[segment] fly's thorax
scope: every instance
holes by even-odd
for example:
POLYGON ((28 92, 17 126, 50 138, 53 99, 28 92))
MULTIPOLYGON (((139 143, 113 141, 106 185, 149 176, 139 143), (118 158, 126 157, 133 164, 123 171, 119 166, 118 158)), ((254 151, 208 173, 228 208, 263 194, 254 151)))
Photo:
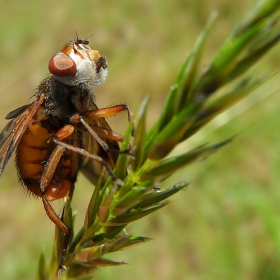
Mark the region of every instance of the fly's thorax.
POLYGON ((68 85, 55 78, 51 74, 51 79, 47 79, 50 84, 48 88, 49 90, 44 91, 46 97, 43 105, 44 109, 44 113, 50 118, 55 117, 63 120, 68 119, 68 123, 72 115, 76 113, 81 114, 89 110, 93 101, 93 92, 86 87, 82 83, 74 86, 68 85))
POLYGON ((83 87, 89 89, 95 86, 102 84, 106 79, 108 72, 106 58, 101 56, 97 50, 93 50, 85 43, 81 43, 79 41, 67 44, 60 52, 56 54, 50 59, 49 66, 49 71, 53 74, 54 78, 67 85, 72 86, 83 85, 83 87))

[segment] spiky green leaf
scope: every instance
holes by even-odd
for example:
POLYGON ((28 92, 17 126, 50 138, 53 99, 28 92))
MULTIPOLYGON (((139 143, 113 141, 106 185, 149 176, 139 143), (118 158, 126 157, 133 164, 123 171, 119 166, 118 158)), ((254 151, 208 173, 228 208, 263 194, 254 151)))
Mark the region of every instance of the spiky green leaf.
POLYGON ((121 146, 121 152, 122 152, 118 157, 117 163, 116 165, 115 174, 116 178, 121 179, 119 180, 124 180, 127 174, 127 165, 130 158, 129 154, 130 148, 130 141, 132 133, 134 126, 133 122, 131 121, 126 131, 125 138, 124 136, 123 142, 121 146))
POLYGON ((50 278, 47 275, 46 267, 46 263, 45 256, 43 252, 42 251, 39 258, 38 267, 38 272, 37 279, 40 280, 47 280, 50 278))
POLYGON ((186 188, 189 184, 188 182, 181 182, 179 183, 178 183, 171 188, 166 190, 163 190, 155 188, 155 189, 150 191, 149 193, 144 196, 143 196, 142 200, 139 204, 135 205, 135 208, 144 208, 149 207, 155 204, 157 204, 164 200, 165 200, 179 191, 186 188))
POLYGON ((108 225, 112 224, 115 225, 119 224, 120 225, 129 223, 137 220, 159 209, 168 204, 167 200, 166 202, 158 204, 154 206, 150 207, 146 209, 139 209, 131 211, 132 212, 122 214, 109 219, 108 224, 108 225))
POLYGON ((135 152, 135 159, 133 162, 132 166, 132 170, 137 170, 141 165, 144 159, 144 144, 146 136, 146 126, 147 108, 149 99, 145 98, 141 105, 138 120, 135 138, 134 142, 135 152))

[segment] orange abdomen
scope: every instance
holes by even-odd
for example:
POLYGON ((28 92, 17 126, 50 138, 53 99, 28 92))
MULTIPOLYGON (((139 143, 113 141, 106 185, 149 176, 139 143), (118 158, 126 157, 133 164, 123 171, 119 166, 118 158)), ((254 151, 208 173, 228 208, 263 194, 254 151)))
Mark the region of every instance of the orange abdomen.
POLYGON ((29 125, 20 142, 17 148, 16 155, 16 163, 20 180, 26 189, 37 196, 41 197, 43 192, 48 201, 51 201, 65 197, 70 192, 71 197, 74 188, 74 184, 77 176, 79 159, 77 154, 67 150, 63 152, 58 164, 54 169, 54 173, 51 177, 48 186, 43 190, 40 189, 40 184, 44 168, 50 158, 55 147, 56 146, 52 140, 54 134, 50 132, 44 127, 40 121, 35 121, 29 125))

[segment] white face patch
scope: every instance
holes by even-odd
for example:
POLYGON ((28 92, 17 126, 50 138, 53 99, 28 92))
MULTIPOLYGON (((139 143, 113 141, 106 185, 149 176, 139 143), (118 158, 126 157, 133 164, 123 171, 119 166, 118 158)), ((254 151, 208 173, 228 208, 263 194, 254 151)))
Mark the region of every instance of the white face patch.
POLYGON ((92 50, 87 44, 81 43, 69 43, 64 47, 60 53, 58 53, 52 57, 49 63, 49 69, 56 79, 67 85, 74 86, 81 84, 83 84, 84 87, 89 89, 93 87, 101 84, 105 82, 108 71, 107 65, 106 58, 101 56, 97 50, 92 50))

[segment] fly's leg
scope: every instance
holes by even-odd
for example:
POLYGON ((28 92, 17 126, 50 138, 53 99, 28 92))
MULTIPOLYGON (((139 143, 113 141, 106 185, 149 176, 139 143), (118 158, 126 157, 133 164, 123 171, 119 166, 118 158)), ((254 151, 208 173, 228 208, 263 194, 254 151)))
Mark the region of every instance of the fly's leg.
MULTIPOLYGON (((126 111, 128 116, 128 122, 132 121, 131 120, 131 112, 129 108, 126 104, 121 104, 110 107, 93 110, 88 111, 83 115, 86 117, 90 117, 101 118, 113 116, 123 112, 126 111)), ((135 128, 133 128, 132 132, 132 136, 134 136, 135 132, 135 128)))
POLYGON ((92 159, 98 162, 104 166, 112 178, 113 180, 117 180, 116 179, 110 168, 104 160, 100 157, 92 154, 81 148, 76 147, 63 142, 57 139, 54 139, 54 142, 60 146, 67 149, 72 151, 81 155, 92 159))
MULTIPOLYGON (((40 188, 42 193, 42 198, 45 209, 49 217, 64 234, 65 238, 62 250, 60 263, 59 270, 66 268, 63 266, 65 259, 66 253, 69 243, 71 236, 71 229, 59 218, 46 198, 44 194, 44 191, 49 184, 60 160, 63 153, 66 149, 70 150, 83 156, 88 157, 102 164, 106 168, 108 172, 111 176, 114 181, 115 177, 111 170, 107 164, 102 158, 92 154, 81 148, 73 146, 63 142, 63 138, 64 139, 70 136, 73 132, 75 128, 71 125, 67 125, 59 130, 53 140, 57 145, 49 159, 45 167, 44 171, 42 175, 40 188)), ((70 198, 72 198, 73 190, 69 190, 70 198)))
MULTIPOLYGON (((100 145, 105 151, 108 151, 115 152, 110 149, 106 143, 106 142, 101 139, 101 137, 119 142, 123 142, 123 136, 120 135, 112 131, 104 129, 104 128, 96 126, 91 126, 85 121, 84 117, 89 118, 102 118, 112 116, 120 113, 126 111, 128 116, 128 120, 130 123, 131 119, 131 114, 130 110, 128 106, 124 104, 120 104, 122 105, 117 105, 107 108, 98 109, 94 110, 88 111, 82 116, 78 114, 74 114, 72 117, 73 122, 78 123, 82 123, 87 130, 92 136, 100 145)), ((132 134, 134 135, 134 128, 132 134)))
POLYGON ((110 130, 107 130, 103 128, 96 126, 90 126, 85 122, 83 118, 81 118, 81 122, 91 134, 92 129, 97 134, 101 141, 105 143, 107 147, 107 151, 114 152, 118 155, 121 154, 128 154, 133 157, 133 154, 130 154, 131 146, 129 143, 129 149, 122 151, 114 150, 109 148, 107 145, 100 137, 116 141, 122 143, 124 138, 123 136, 110 130))
POLYGON ((98 109, 94 110, 87 111, 85 114, 86 117, 90 117, 101 118, 112 116, 120 113, 126 111, 128 116, 128 120, 130 123, 131 119, 131 112, 129 108, 126 104, 119 104, 121 105, 116 105, 111 107, 98 109))
MULTIPOLYGON (((68 247, 71 235, 71 230, 56 213, 47 199, 45 195, 45 191, 50 183, 53 176, 55 172, 59 162, 66 148, 58 144, 54 150, 46 164, 40 180, 40 188, 42 200, 45 210, 48 216, 61 231, 65 236, 62 250, 60 258, 60 262, 59 266, 58 271, 65 270, 65 267, 63 266, 65 259, 67 247, 68 247)), ((71 125, 67 125, 61 129, 56 133, 55 139, 63 140, 72 134, 75 128, 71 125)), ((73 190, 68 191, 72 194, 73 190)))
POLYGON ((89 128, 90 128, 96 132, 100 137, 119 142, 123 142, 124 137, 121 135, 110 130, 108 130, 98 126, 90 126, 83 120, 85 119, 81 119, 81 121, 85 127, 89 130, 89 128))
MULTIPOLYGON (((57 132, 53 140, 57 145, 51 155, 45 166, 44 170, 42 174, 40 184, 40 188, 43 204, 46 212, 49 217, 65 236, 62 250, 60 258, 60 262, 58 270, 58 274, 63 270, 65 270, 64 262, 65 262, 66 253, 71 237, 71 230, 63 221, 56 213, 47 199, 45 195, 45 191, 50 183, 59 163, 60 160, 63 154, 66 149, 70 150, 83 156, 91 158, 101 163, 107 170, 115 181, 115 177, 111 170, 103 159, 95 155, 93 155, 85 150, 78 147, 72 146, 62 141, 71 135, 75 130, 74 126, 70 125, 66 125, 61 129, 57 132)), ((73 190, 74 189, 70 189, 69 192, 70 199, 72 198, 73 190)))
POLYGON ((91 126, 84 120, 82 116, 77 115, 79 114, 74 114, 72 118, 76 123, 81 122, 94 139, 96 140, 105 151, 112 152, 116 152, 116 151, 109 148, 106 142, 101 139, 101 137, 119 142, 122 142, 124 137, 112 131, 107 130, 97 126, 91 126))

